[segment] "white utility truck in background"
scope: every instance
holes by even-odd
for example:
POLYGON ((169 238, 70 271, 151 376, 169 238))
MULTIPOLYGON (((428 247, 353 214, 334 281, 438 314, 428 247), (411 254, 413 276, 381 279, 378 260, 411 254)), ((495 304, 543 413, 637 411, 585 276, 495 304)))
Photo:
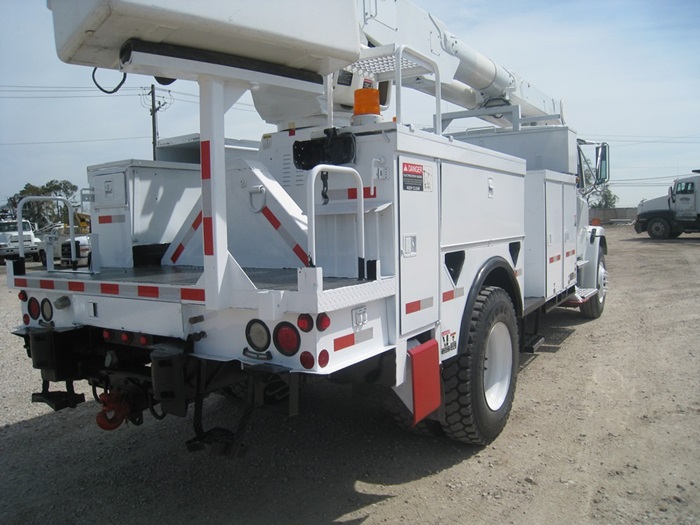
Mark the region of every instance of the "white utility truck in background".
POLYGON ((669 188, 666 196, 641 201, 638 206, 638 212, 635 224, 636 233, 646 232, 653 239, 663 239, 676 238, 683 233, 700 232, 700 170, 692 170, 696 175, 689 175, 675 180, 669 188))
POLYGON ((19 290, 24 325, 16 330, 44 384, 32 399, 60 410, 85 400, 73 387, 75 381, 87 380, 101 406, 96 422, 104 429, 115 429, 125 420, 140 424, 144 414, 185 416, 192 406, 195 434, 187 448, 229 452, 238 444, 254 407, 264 404, 283 384, 291 415, 298 411, 300 382, 306 376, 383 385, 395 392, 397 419, 418 431, 435 431, 466 443, 485 444, 496 438, 505 425, 513 402, 520 351, 534 351, 542 341, 536 333, 540 315, 558 306, 578 307, 588 319, 601 316, 607 291, 605 230, 588 226, 587 195, 608 178, 608 145, 587 143, 562 121, 560 103, 467 46, 438 20, 408 1, 308 0, 302 14, 297 3, 280 0, 173 3, 166 0, 90 0, 77 5, 69 0, 50 0, 59 57, 66 62, 199 84, 200 134, 161 142, 155 161, 127 160, 90 167, 92 262, 89 268, 26 273, 22 259, 8 269, 8 285, 19 290), (257 141, 225 138, 224 115, 249 90, 260 117, 278 128, 257 141), (202 400, 217 390, 241 395, 247 408, 231 429, 205 429, 202 400), (406 91, 409 87, 431 95, 433 129, 423 130, 405 119, 406 91), (490 128, 446 133, 453 120, 486 119, 490 128), (443 100, 464 109, 443 114, 443 100), (51 383, 65 383, 64 390, 51 389, 51 383))

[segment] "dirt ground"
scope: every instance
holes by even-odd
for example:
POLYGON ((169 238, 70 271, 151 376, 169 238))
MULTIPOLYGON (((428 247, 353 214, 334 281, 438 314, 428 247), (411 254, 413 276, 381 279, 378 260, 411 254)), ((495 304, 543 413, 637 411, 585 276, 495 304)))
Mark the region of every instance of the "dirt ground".
MULTIPOLYGON (((169 417, 159 422, 147 415, 145 424, 104 432, 94 423, 98 405, 90 400, 75 409, 54 413, 46 406, 30 404, 31 392, 40 390, 39 373, 32 369, 19 339, 9 333, 19 320, 16 292, 7 290, 4 267, 0 279, 0 522, 5 524, 144 523, 271 524, 275 523, 548 524, 700 524, 700 235, 685 235, 674 241, 655 241, 634 233, 630 226, 608 228, 608 266, 612 288, 602 318, 587 322, 574 310, 558 310, 547 317, 542 331, 548 341, 535 356, 523 357, 514 407, 505 431, 490 447, 467 447, 441 438, 419 437, 397 428, 369 393, 323 382, 308 384, 302 392, 302 415, 289 419, 271 411, 256 411, 248 438, 249 452, 237 459, 186 452, 185 441, 193 436, 190 418, 169 417)), ((238 408, 230 400, 215 396, 206 403, 205 426, 226 425, 238 408)))

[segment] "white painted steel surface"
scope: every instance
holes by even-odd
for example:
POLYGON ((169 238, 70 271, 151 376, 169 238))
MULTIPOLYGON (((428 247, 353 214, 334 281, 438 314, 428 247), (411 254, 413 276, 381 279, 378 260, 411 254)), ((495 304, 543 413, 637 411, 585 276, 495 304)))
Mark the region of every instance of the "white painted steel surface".
POLYGON ((262 3, 243 0, 230 0, 226 2, 192 2, 184 0, 49 0, 48 4, 53 13, 54 27, 58 55, 64 62, 114 69, 118 68, 118 57, 121 46, 132 37, 151 42, 172 44, 252 58, 326 74, 338 70, 357 59, 360 49, 355 1, 336 1, 329 12, 327 0, 305 0, 303 4, 304 15, 300 17, 301 4, 285 0, 266 0, 262 3))

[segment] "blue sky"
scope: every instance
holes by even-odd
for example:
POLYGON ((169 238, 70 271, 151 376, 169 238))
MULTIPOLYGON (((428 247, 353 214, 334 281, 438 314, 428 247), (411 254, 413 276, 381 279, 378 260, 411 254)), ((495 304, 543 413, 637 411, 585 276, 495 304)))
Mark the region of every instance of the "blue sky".
MULTIPOLYGON (((493 1, 421 0, 414 2, 444 21, 448 28, 475 49, 524 78, 549 95, 564 99, 565 121, 583 137, 609 141, 612 149, 612 190, 619 196, 621 206, 636 206, 640 199, 664 194, 671 179, 700 167, 700 2, 673 0, 586 1, 493 1)), ((152 79, 131 74, 118 95, 103 95, 92 84, 90 68, 62 64, 55 55, 51 14, 43 0, 0 0, 0 204, 29 182, 40 185, 51 179, 69 179, 80 187, 86 187, 85 166, 127 158, 151 158, 150 118, 141 95, 152 79)), ((196 85, 179 81, 171 86, 172 106, 159 113, 160 138, 198 131, 196 85)), ((236 130, 236 138, 256 138, 270 127, 260 123, 248 98, 227 114, 228 127, 236 130)), ((114 71, 98 71, 98 79, 106 86, 115 86, 122 76, 114 71)))

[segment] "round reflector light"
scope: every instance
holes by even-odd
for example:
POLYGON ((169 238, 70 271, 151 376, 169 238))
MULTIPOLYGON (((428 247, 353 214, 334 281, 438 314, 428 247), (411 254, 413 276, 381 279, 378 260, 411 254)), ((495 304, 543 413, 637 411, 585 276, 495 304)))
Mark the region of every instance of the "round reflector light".
POLYGON ((41 301, 41 313, 44 321, 49 322, 52 320, 53 314, 53 307, 51 301, 46 298, 41 301))
POLYGON ((26 291, 23 290, 18 293, 18 298, 20 301, 25 302, 28 300, 28 295, 26 291))
POLYGON ((23 322, 25 325, 29 325, 30 321, 30 318, 28 314, 24 314, 23 317, 23 322))
POLYGON ((276 347, 284 356, 292 356, 296 354, 300 347, 300 336, 296 328, 290 322, 283 322, 278 324, 274 331, 273 338, 276 347))
POLYGON ((40 317, 41 309, 39 302, 36 298, 33 297, 28 300, 28 312, 31 319, 36 320, 40 317))
POLYGON ((304 351, 300 356, 300 361, 302 365, 305 369, 310 369, 314 367, 314 356, 309 352, 308 351, 304 351))
POLYGON ((324 349, 319 354, 318 359, 318 363, 321 368, 322 368, 326 367, 329 362, 329 353, 328 351, 324 349))
POLYGON ((253 319, 247 323, 245 332, 246 340, 253 350, 259 352, 264 352, 269 347, 271 339, 268 327, 261 321, 257 319, 253 319))
POLYGON ((313 329, 314 323, 313 318, 308 314, 300 314, 297 320, 297 325, 302 332, 309 332, 313 329))
POLYGON ((320 331, 324 331, 328 328, 330 327, 331 321, 329 316, 326 313, 322 313, 318 315, 316 322, 317 329, 320 331))

